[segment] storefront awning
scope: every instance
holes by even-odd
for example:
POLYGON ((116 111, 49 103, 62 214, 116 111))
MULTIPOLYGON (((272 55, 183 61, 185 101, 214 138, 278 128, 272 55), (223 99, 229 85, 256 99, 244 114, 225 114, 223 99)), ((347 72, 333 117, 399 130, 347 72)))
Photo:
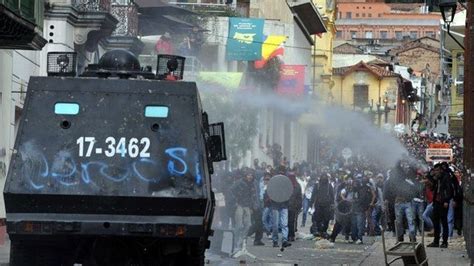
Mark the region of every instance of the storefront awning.
POLYGON ((327 32, 327 29, 319 12, 311 0, 298 0, 291 3, 287 2, 290 9, 293 13, 295 21, 301 29, 307 38, 311 39, 310 43, 314 45, 314 42, 310 36, 327 32))

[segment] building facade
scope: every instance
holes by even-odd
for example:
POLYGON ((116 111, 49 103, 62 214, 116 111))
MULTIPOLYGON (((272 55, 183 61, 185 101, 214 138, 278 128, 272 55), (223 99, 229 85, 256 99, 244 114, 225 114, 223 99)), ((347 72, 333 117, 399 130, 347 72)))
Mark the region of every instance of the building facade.
MULTIPOLYGON (((18 130, 19 121, 22 111, 27 87, 30 75, 38 75, 40 72, 40 67, 41 55, 39 51, 45 46, 47 42, 43 35, 43 15, 44 1, 37 0, 35 1, 0 1, 0 103, 0 189, 3 191, 3 188, 13 150, 16 134, 18 130)), ((3 204, 3 193, 0 196, 0 219, 5 219, 5 210, 3 204)))
POLYGON ((313 68, 314 72, 313 83, 314 93, 317 97, 324 91, 330 90, 334 84, 332 77, 334 40, 336 36, 336 1, 314 0, 313 1, 315 5, 322 16, 327 29, 326 33, 319 36, 314 36, 315 45, 313 47, 313 68))
POLYGON ((441 15, 437 13, 427 13, 427 5, 419 4, 391 4, 367 2, 338 2, 337 8, 338 12, 337 15, 338 19, 337 26, 337 39, 344 40, 349 40, 357 38, 378 39, 396 39, 401 40, 405 37, 415 39, 426 36, 434 38, 439 38, 439 22, 441 15))
POLYGON ((401 96, 402 80, 401 76, 391 71, 386 67, 368 63, 362 61, 354 65, 345 67, 333 68, 335 85, 333 89, 327 93, 327 101, 344 107, 353 110, 368 114, 378 126, 388 123, 392 125, 405 122, 398 114, 398 110, 405 104, 401 102, 401 96))

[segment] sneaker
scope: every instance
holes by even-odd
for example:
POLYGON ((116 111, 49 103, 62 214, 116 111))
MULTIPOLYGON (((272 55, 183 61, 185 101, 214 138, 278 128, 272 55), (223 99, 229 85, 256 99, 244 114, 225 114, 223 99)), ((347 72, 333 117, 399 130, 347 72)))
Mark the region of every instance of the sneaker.
POLYGON ((446 242, 444 242, 438 247, 443 248, 448 248, 448 243, 446 242))
POLYGON ((282 246, 283 248, 290 247, 292 244, 287 241, 284 241, 282 244, 282 246))
POLYGON ((273 247, 279 247, 278 242, 273 242, 273 247))
POLYGON ((355 244, 360 245, 364 244, 363 243, 363 241, 359 239, 359 240, 356 241, 355 244))
POLYGON ((254 241, 254 246, 264 246, 265 244, 260 240, 258 241, 254 241))
POLYGON ((439 247, 439 243, 433 242, 429 244, 428 243, 427 247, 439 247))

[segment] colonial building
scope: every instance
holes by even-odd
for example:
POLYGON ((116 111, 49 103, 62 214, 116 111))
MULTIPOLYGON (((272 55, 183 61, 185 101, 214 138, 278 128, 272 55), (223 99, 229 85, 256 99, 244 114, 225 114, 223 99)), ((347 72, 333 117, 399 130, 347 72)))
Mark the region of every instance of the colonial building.
POLYGON ((319 36, 314 35, 314 40, 316 44, 313 48, 313 53, 314 86, 314 92, 317 96, 323 91, 329 90, 334 85, 334 81, 332 80, 333 58, 334 39, 336 38, 336 1, 317 0, 313 0, 321 15, 328 31, 324 34, 319 36))
POLYGON ((406 36, 412 39, 415 39, 426 36, 438 38, 440 14, 427 12, 428 6, 421 4, 386 4, 382 2, 376 3, 359 1, 349 2, 338 2, 337 39, 344 40, 349 40, 357 38, 376 39, 396 39, 401 40, 406 36))
POLYGON ((352 66, 342 67, 333 69, 335 85, 333 89, 327 92, 326 101, 335 104, 340 105, 353 110, 365 113, 379 126, 386 123, 393 125, 401 123, 409 125, 412 110, 410 110, 411 103, 408 96, 411 92, 410 82, 404 79, 399 75, 390 70, 388 64, 382 64, 377 60, 370 63, 366 63, 362 61, 352 66))
MULTIPOLYGON (((26 89, 30 75, 38 75, 40 71, 40 50, 46 45, 47 41, 43 36, 43 15, 44 1, 40 0, 28 1, 21 0, 17 1, 0 1, 0 188, 3 192, 4 183, 13 149, 16 134, 18 130, 18 125, 24 102, 26 89)), ((3 193, 0 197, 0 219, 5 219, 5 212, 3 204, 3 193)))

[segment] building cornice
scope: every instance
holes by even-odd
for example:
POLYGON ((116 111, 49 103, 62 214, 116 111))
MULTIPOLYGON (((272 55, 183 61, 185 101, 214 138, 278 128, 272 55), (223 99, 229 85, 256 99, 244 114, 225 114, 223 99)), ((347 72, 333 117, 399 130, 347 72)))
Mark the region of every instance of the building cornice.
POLYGON ((56 19, 59 20, 63 20, 70 24, 74 27, 74 43, 78 45, 85 45, 86 49, 90 51, 94 50, 100 40, 111 35, 117 25, 118 21, 113 15, 108 12, 86 11, 79 11, 74 7, 70 5, 51 5, 45 13, 45 18, 52 20, 56 19))

